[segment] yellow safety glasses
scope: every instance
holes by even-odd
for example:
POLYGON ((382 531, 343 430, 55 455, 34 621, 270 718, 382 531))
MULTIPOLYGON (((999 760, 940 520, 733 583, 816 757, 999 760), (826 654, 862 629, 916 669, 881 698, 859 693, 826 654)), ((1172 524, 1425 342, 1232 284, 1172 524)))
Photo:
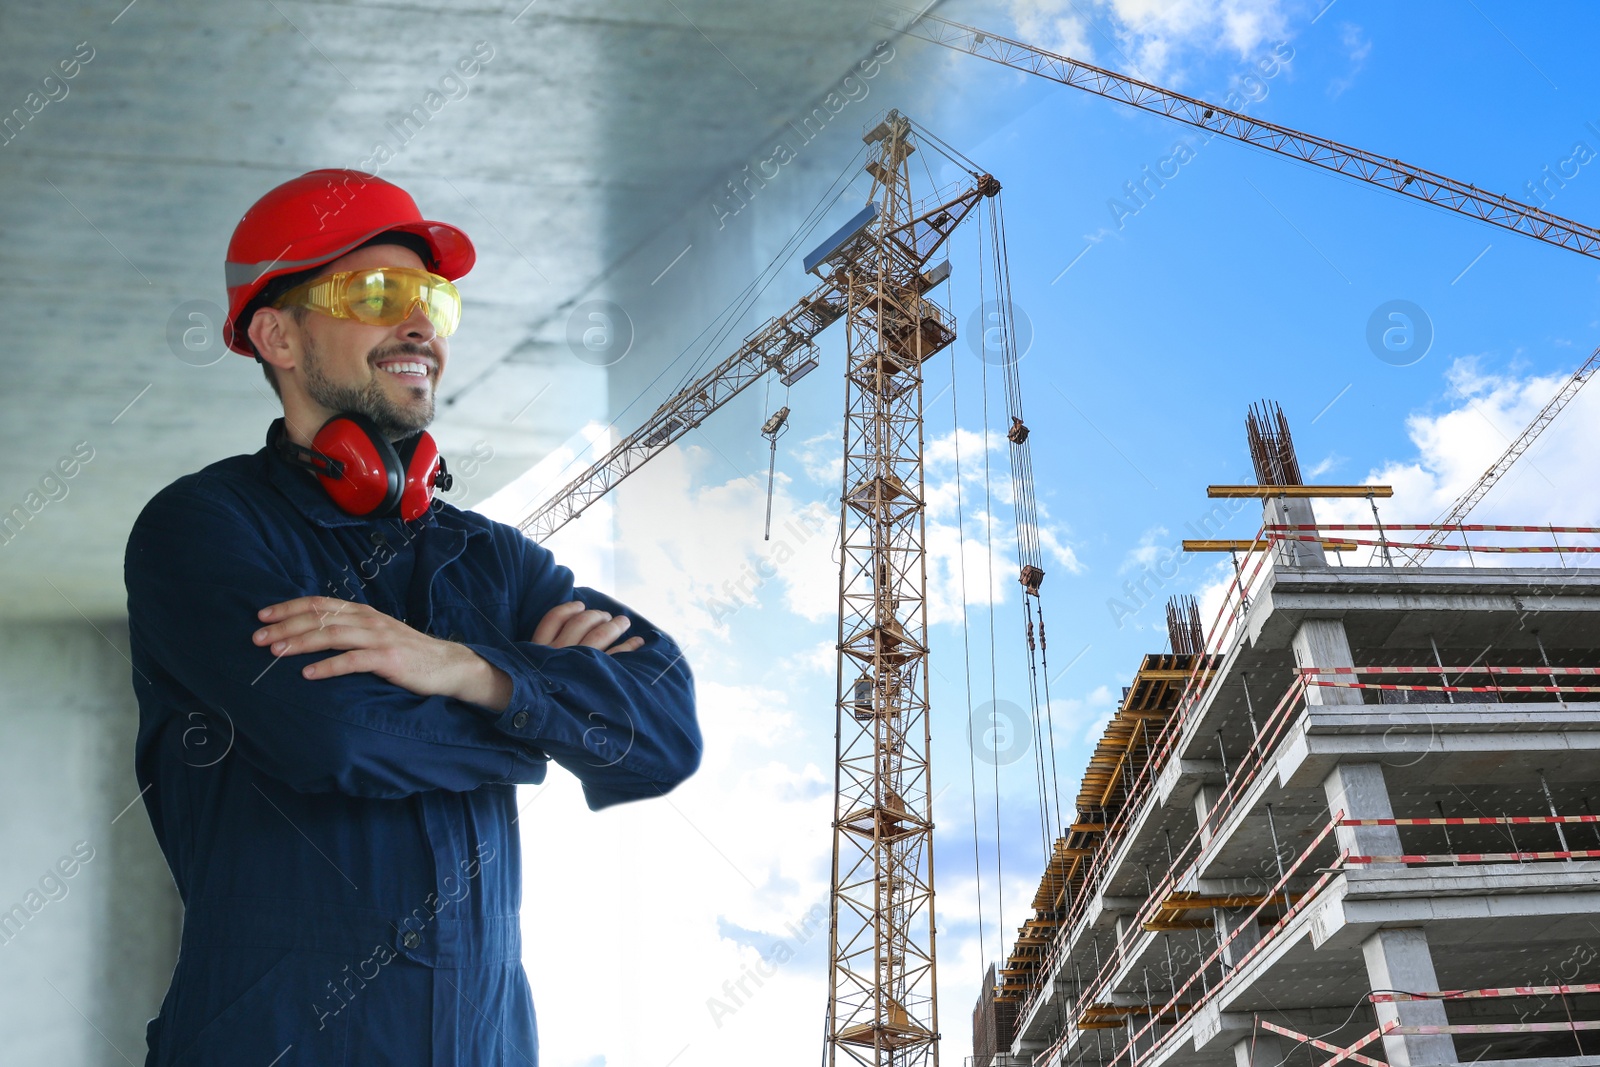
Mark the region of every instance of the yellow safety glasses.
POLYGON ((314 279, 286 291, 273 306, 301 305, 337 318, 351 318, 370 325, 393 326, 405 321, 420 304, 439 337, 449 336, 458 328, 461 315, 460 291, 445 278, 417 268, 372 268, 334 273, 314 279))

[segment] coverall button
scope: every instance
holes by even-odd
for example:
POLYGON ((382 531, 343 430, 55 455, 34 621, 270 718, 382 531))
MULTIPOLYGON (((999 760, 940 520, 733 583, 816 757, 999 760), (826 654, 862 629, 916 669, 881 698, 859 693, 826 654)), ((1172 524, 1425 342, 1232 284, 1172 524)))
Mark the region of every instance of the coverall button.
POLYGON ((369 540, 375 546, 386 544, 386 539, 384 534, 378 530, 373 530, 369 532, 369 540))
POLYGON ((522 711, 516 713, 513 717, 512 722, 513 728, 521 729, 525 727, 529 718, 527 711, 522 711))
POLYGON ((402 944, 408 949, 414 950, 420 947, 422 940, 421 935, 414 931, 409 931, 402 936, 402 944))

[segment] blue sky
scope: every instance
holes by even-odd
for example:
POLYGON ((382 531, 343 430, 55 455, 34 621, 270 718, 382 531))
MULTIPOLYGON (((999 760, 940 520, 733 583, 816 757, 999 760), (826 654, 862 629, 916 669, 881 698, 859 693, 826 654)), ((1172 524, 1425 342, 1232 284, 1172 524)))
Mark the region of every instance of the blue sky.
MULTIPOLYGON (((1098 726, 1144 654, 1165 649, 1164 597, 1203 591, 1219 574, 1215 559, 1187 560, 1150 605, 1117 625, 1107 604, 1207 509, 1206 484, 1250 479, 1242 422, 1247 404, 1266 397, 1284 405, 1309 481, 1395 483, 1385 519, 1430 520, 1484 467, 1596 344, 1600 269, 1588 258, 1219 138, 1204 145, 1134 213, 1123 189, 1193 132, 1150 115, 961 55, 901 105, 1003 181, 1014 301, 1035 335, 1021 367, 1040 503, 1063 550, 1045 561, 1057 767, 1068 808, 1098 726), (1405 367, 1378 358, 1366 341, 1369 318, 1392 299, 1420 306, 1434 333, 1427 355, 1405 367)), ((663 805, 584 816, 595 830, 563 831, 554 815, 579 812, 570 783, 548 785, 550 814, 530 842, 575 857, 610 851, 700 865, 692 892, 673 888, 642 910, 627 892, 636 975, 662 1022, 648 1042, 612 1035, 600 1059, 564 1059, 589 1007, 536 959, 528 959, 552 1063, 657 1063, 684 1045, 684 1063, 742 1062, 752 1041, 786 1035, 813 1056, 826 986, 826 941, 796 935, 803 915, 826 896, 833 759, 833 532, 793 541, 779 567, 728 616, 710 598, 776 547, 760 541, 762 491, 731 475, 719 449, 746 471, 765 470, 766 446, 747 425, 718 424, 626 485, 615 544, 598 548, 569 527, 551 547, 615 580, 686 641, 701 687, 707 767, 663 805), (721 987, 772 955, 779 940, 792 943, 761 994, 735 1005, 721 987), (680 523, 629 525, 627 513, 690 515, 680 523)), ((1600 14, 1582 4, 1282 2, 1172 3, 1153 15, 1131 0, 955 6, 949 16, 1017 35, 1024 29, 1092 50, 1085 58, 1217 101, 1238 87, 1262 96, 1250 112, 1522 199, 1546 166, 1572 174, 1546 201, 1554 213, 1600 221, 1600 74, 1591 60, 1600 14), (1243 78, 1282 41, 1294 58, 1253 88, 1243 78)), ((968 1055, 968 1020, 983 962, 1008 947, 1042 867, 1032 757, 968 778, 967 709, 991 696, 1027 704, 1004 451, 990 453, 997 524, 994 670, 990 668, 987 563, 973 509, 982 503, 982 365, 963 338, 927 369, 930 398, 956 377, 969 555, 966 582, 972 670, 969 702, 954 555, 951 393, 929 409, 931 516, 942 598, 932 636, 941 997, 946 1056, 968 1055), (975 846, 982 869, 984 944, 979 943, 975 846)), ((1583 395, 1477 515, 1486 521, 1600 521, 1591 472, 1600 404, 1583 395)), ((779 451, 778 525, 809 507, 836 523, 840 343, 827 336, 823 369, 793 391, 794 427, 779 451)), ((964 326, 978 304, 971 228, 954 239, 950 306, 964 326)), ((529 898, 579 914, 608 904, 532 881, 529 898)), ((1259 516, 1249 507, 1235 516, 1230 536, 1250 536, 1259 516)), ((990 373, 990 426, 1002 426, 999 375, 990 373)), ((846 197, 818 231, 827 232, 860 205, 846 197)))

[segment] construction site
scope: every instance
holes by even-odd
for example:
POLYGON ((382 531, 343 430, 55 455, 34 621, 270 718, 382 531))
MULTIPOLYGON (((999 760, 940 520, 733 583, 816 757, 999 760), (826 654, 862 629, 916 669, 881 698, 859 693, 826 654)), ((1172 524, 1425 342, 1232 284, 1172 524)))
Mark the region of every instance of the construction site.
MULTIPOLYGON (((1390 485, 1305 485, 1286 416, 1271 400, 1250 408, 1244 423, 1255 484, 1207 486, 1207 497, 1260 500, 1263 512, 1255 538, 1184 541, 1185 552, 1227 552, 1234 574, 1215 607, 1181 595, 1167 605, 1168 649, 1144 656, 1092 755, 1024 921, 1002 964, 990 966, 973 1014, 972 1067, 1073 1064, 1404 1065, 1513 1062, 1552 1067, 1600 1062, 1600 983, 1588 983, 1600 896, 1600 818, 1595 756, 1600 740, 1600 581, 1593 527, 1472 525, 1468 515, 1600 367, 1596 349, 1487 472, 1435 523, 1384 525, 1378 508, 1390 485), (1366 501, 1372 523, 1318 524, 1316 500, 1366 501)), ((558 528, 750 383, 771 372, 787 386, 817 367, 813 339, 835 321, 846 320, 845 464, 841 488, 837 761, 826 1062, 902 1066, 938 1062, 922 430, 923 366, 955 340, 954 324, 933 296, 951 268, 935 256, 970 212, 982 218, 999 306, 1011 308, 998 180, 893 110, 864 136, 874 189, 866 207, 804 259, 824 283, 654 413, 648 422, 545 503, 524 526, 537 537, 558 528), (969 189, 915 198, 908 160, 918 149, 940 151, 971 173, 969 189)), ((906 32, 1593 256, 1600 248, 1596 230, 1454 180, 928 15, 906 32)), ((1055 819, 1047 794, 1052 765, 1042 559, 1018 358, 1002 351, 1030 699, 1043 817, 1055 819)), ((786 406, 762 428, 775 448, 786 406)))
MULTIPOLYGON (((1308 480, 1281 404, 1235 390, 1254 482, 1188 486, 1193 501, 1231 501, 1255 534, 1230 539, 1217 504, 1182 551, 1226 564, 1226 577, 1167 598, 1164 645, 1119 668, 1131 674, 1082 768, 1061 763, 1047 628, 1073 612, 1045 527, 1033 449, 1066 410, 1026 386, 1000 175, 891 101, 875 101, 848 138, 852 155, 759 273, 724 245, 713 277, 754 279, 714 316, 709 285, 649 293, 712 228, 700 212, 677 259, 628 283, 672 310, 678 354, 649 365, 652 387, 613 404, 605 376, 577 377, 545 429, 507 432, 506 456, 527 466, 557 451, 594 411, 611 418, 517 517, 517 530, 543 544, 725 410, 760 407, 768 541, 794 387, 821 369, 831 376, 828 513, 836 518, 837 610, 829 616, 832 706, 810 711, 832 727, 827 916, 825 1003, 816 1003, 823 1067, 1034 1067, 1600 1065, 1600 608, 1600 527, 1475 522, 1473 513, 1600 368, 1597 348, 1449 509, 1430 523, 1385 521, 1395 485, 1308 480), (993 506, 1009 509, 1008 633, 1032 764, 1046 859, 1021 923, 1002 924, 1003 954, 985 955, 982 894, 1000 883, 999 753, 983 754, 969 707, 964 768, 934 770, 937 662, 972 695, 973 665, 933 639, 930 416, 949 389, 958 561, 974 546, 961 515, 961 405, 982 419, 985 557, 992 562, 993 506), (995 881, 974 859, 982 977, 968 1032, 965 1002, 941 1011, 934 805, 943 782, 972 775, 974 759, 996 765, 995 881), (965 266, 985 311, 981 399, 960 388, 949 360, 962 328, 951 277, 965 266), (990 430, 1008 480, 989 502, 990 430), (795 263, 804 288, 766 292, 795 263), (842 216, 843 189, 863 192, 842 216)), ((1247 114, 1239 99, 1207 100, 927 11, 877 6, 870 33, 1121 109, 1254 150, 1262 168, 1286 163, 1568 257, 1600 258, 1600 230, 1469 182, 1247 114)), ((27 960, 71 961, 101 1038, 126 1061, 173 965, 184 919, 152 843, 143 837, 114 846, 120 885, 95 890, 94 940, 43 920, 27 932, 27 960)), ((76 615, 17 632, 6 653, 17 672, 43 657, 58 674, 27 697, 31 713, 93 675, 95 712, 129 733, 119 593, 94 571, 57 593, 76 615)), ((511 423, 538 400, 521 376, 537 359, 470 363, 449 424, 511 423)), ((57 1028, 91 1018, 52 984, 69 1015, 28 976, 8 977, 32 1022, 17 1054, 41 1063, 57 1028)), ((120 756, 94 749, 84 818, 113 825, 130 809, 120 756)), ((715 227, 766 208, 748 176, 712 204, 715 227)), ((30 534, 12 578, 29 583, 62 548, 30 534)), ((56 1062, 113 1062, 88 1033, 56 1062)), ((45 750, 63 727, 35 713, 25 751, 45 750)), ((188 469, 185 448, 163 437, 165 469, 188 469)), ((602 304, 574 288, 558 309, 602 304)), ((972 637, 963 569, 959 632, 972 637)), ((629 181, 647 187, 654 165, 643 161, 629 181)), ((634 241, 631 215, 616 240, 634 241)))
POLYGON ((1170 650, 1145 655, 1084 772, 1075 807, 1003 967, 991 968, 974 1015, 974 1064, 1208 1063, 1272 1067, 1285 1062, 1582 1064, 1595 1062, 1600 984, 1592 983, 1593 915, 1600 898, 1600 815, 1594 810, 1600 584, 1589 528, 1317 523, 1315 499, 1388 493, 1388 487, 1304 485, 1283 414, 1270 405, 1246 424, 1257 484, 1209 487, 1209 495, 1261 498, 1261 534, 1247 542, 1186 542, 1187 550, 1234 553, 1238 577, 1211 618, 1186 596, 1169 604, 1170 650), (1441 547, 1458 555, 1449 565, 1427 564, 1441 547), (1343 553, 1362 553, 1361 565, 1340 563, 1343 553))

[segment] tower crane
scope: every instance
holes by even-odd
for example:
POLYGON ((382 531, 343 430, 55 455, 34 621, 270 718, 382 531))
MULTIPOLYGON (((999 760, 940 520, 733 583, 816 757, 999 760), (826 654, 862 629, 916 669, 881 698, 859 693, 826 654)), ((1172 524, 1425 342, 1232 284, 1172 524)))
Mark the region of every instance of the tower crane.
MULTIPOLYGON (((1600 258, 1600 229, 1412 165, 1276 124, 989 32, 928 14, 917 15, 880 5, 880 23, 897 31, 1111 99, 1216 134, 1363 181, 1594 258, 1600 258)), ((558 490, 518 525, 534 539, 548 537, 741 391, 773 372, 789 385, 817 367, 814 337, 844 314, 835 285, 826 282, 752 334, 721 363, 669 398, 640 426, 558 490)))
MULTIPOLYGON (((872 146, 873 200, 806 261, 822 283, 750 335, 727 358, 669 398, 639 426, 535 509, 519 527, 536 540, 548 537, 744 390, 773 373, 789 386, 819 366, 815 337, 841 318, 847 322, 845 453, 841 516, 836 783, 831 907, 828 1060, 896 1067, 938 1063, 928 713, 922 463, 922 363, 956 336, 948 313, 926 297, 949 269, 928 265, 958 223, 1000 188, 994 177, 973 172, 974 184, 945 202, 924 209, 911 200, 906 160, 916 148, 908 121, 893 110, 863 138, 872 146)), ((972 27, 924 14, 890 19, 892 28, 1457 212, 1593 258, 1600 258, 1600 230, 1426 170, 1262 120, 972 27)), ((1595 370, 1598 353, 1451 514, 1458 521, 1595 370)), ((1018 531, 1034 545, 1020 572, 1025 596, 1038 594, 1037 530, 1018 531)), ((1013 458, 1026 455, 1027 430, 1013 401, 1013 458)))

